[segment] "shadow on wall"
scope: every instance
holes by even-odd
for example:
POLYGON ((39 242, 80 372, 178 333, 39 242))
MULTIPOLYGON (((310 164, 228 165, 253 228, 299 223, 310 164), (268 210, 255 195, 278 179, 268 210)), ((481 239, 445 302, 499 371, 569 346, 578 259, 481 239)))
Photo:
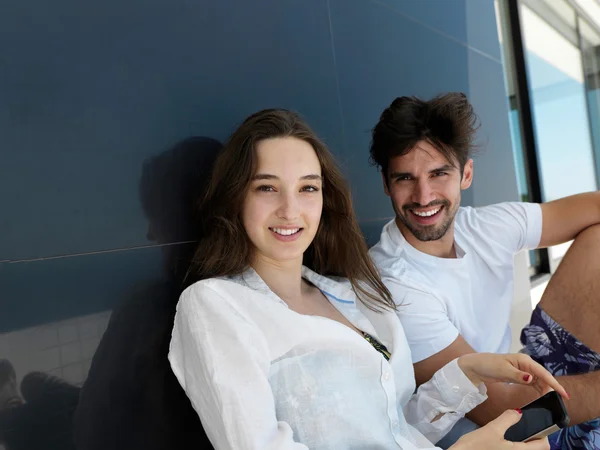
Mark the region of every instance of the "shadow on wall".
POLYGON ((6 359, 0 365, 0 393, 0 442, 7 450, 70 449, 89 450, 148 449, 153 450, 195 448, 211 448, 197 415, 171 370, 167 358, 176 305, 182 289, 182 283, 195 247, 199 219, 195 201, 205 189, 215 157, 222 146, 218 141, 205 137, 192 137, 178 143, 167 151, 144 162, 139 188, 140 200, 149 222, 147 239, 162 245, 165 279, 138 288, 113 311, 106 331, 93 358, 88 377, 81 389, 53 376, 39 372, 27 373, 21 384, 21 396, 16 386, 14 370, 6 359))

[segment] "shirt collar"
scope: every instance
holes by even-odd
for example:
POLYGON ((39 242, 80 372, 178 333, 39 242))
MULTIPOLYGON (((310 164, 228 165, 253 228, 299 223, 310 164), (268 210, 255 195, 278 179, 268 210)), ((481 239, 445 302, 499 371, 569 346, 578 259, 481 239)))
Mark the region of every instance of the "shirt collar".
MULTIPOLYGON (((302 266, 302 277, 309 281, 324 293, 328 297, 333 300, 343 304, 356 305, 356 296, 353 291, 349 282, 344 278, 334 279, 323 276, 313 271, 306 266, 302 266)), ((261 277, 252 267, 248 267, 245 271, 238 275, 230 277, 233 281, 239 282, 246 285, 252 289, 274 298, 285 304, 285 302, 274 293, 271 290, 261 277)))
MULTIPOLYGON (((302 266, 302 277, 309 281, 319 289, 327 298, 334 307, 359 329, 372 335, 378 336, 372 324, 369 320, 361 311, 357 304, 357 298, 349 281, 344 278, 335 279, 324 276, 317 273, 305 266, 302 266)), ((256 271, 252 267, 248 267, 245 271, 238 275, 230 277, 231 280, 247 286, 250 288, 263 294, 271 299, 288 307, 284 301, 272 291, 256 271)))

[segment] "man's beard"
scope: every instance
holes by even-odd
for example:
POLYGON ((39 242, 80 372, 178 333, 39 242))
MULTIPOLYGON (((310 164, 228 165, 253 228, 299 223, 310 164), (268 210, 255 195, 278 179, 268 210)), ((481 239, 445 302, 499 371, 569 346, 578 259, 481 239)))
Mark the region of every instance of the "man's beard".
POLYGON ((450 210, 451 205, 448 200, 435 200, 424 207, 430 207, 438 205, 444 207, 440 213, 445 214, 445 218, 439 223, 431 225, 416 225, 406 216, 414 214, 409 210, 422 207, 421 205, 413 204, 403 206, 401 211, 396 210, 396 216, 400 221, 416 239, 423 242, 439 240, 445 235, 452 224, 459 206, 457 206, 450 210))

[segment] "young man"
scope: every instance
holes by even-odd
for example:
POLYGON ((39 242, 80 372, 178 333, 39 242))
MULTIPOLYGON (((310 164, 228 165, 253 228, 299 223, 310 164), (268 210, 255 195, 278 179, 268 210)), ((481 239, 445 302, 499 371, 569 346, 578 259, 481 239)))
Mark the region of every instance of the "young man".
MULTIPOLYGON (((385 192, 391 199, 397 217, 383 228, 380 242, 370 251, 399 307, 399 314, 411 347, 417 383, 422 384, 446 363, 463 354, 473 352, 508 352, 510 345, 509 319, 514 285, 513 274, 515 254, 522 250, 552 246, 576 239, 549 283, 521 338, 527 352, 556 376, 572 397, 566 406, 573 426, 552 436, 551 447, 569 449, 600 449, 600 421, 594 421, 600 414, 600 359, 600 192, 581 194, 543 204, 504 203, 481 208, 460 207, 461 191, 472 185, 473 163, 470 157, 478 120, 464 94, 452 93, 428 101, 405 97, 398 98, 385 110, 373 131, 370 159, 381 168, 385 192)), ((489 399, 467 417, 479 425, 485 424, 507 409, 519 407, 540 396, 535 389, 525 386, 495 384, 488 387, 489 399)))

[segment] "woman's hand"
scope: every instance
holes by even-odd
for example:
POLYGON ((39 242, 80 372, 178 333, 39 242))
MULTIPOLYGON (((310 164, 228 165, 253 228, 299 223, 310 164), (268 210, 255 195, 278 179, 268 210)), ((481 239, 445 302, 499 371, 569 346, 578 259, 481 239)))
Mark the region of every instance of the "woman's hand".
POLYGON ((559 383, 544 367, 537 363, 530 357, 524 354, 507 354, 473 353, 464 355, 458 358, 458 365, 468 378, 477 386, 483 382, 507 382, 530 386, 536 389, 541 396, 554 389, 563 399, 570 399, 569 395, 559 383))
POLYGON ((448 450, 549 450, 550 448, 547 438, 536 440, 526 443, 517 443, 504 440, 504 435, 507 429, 518 422, 521 418, 521 413, 515 410, 508 410, 496 419, 483 427, 477 430, 463 436, 448 450))

